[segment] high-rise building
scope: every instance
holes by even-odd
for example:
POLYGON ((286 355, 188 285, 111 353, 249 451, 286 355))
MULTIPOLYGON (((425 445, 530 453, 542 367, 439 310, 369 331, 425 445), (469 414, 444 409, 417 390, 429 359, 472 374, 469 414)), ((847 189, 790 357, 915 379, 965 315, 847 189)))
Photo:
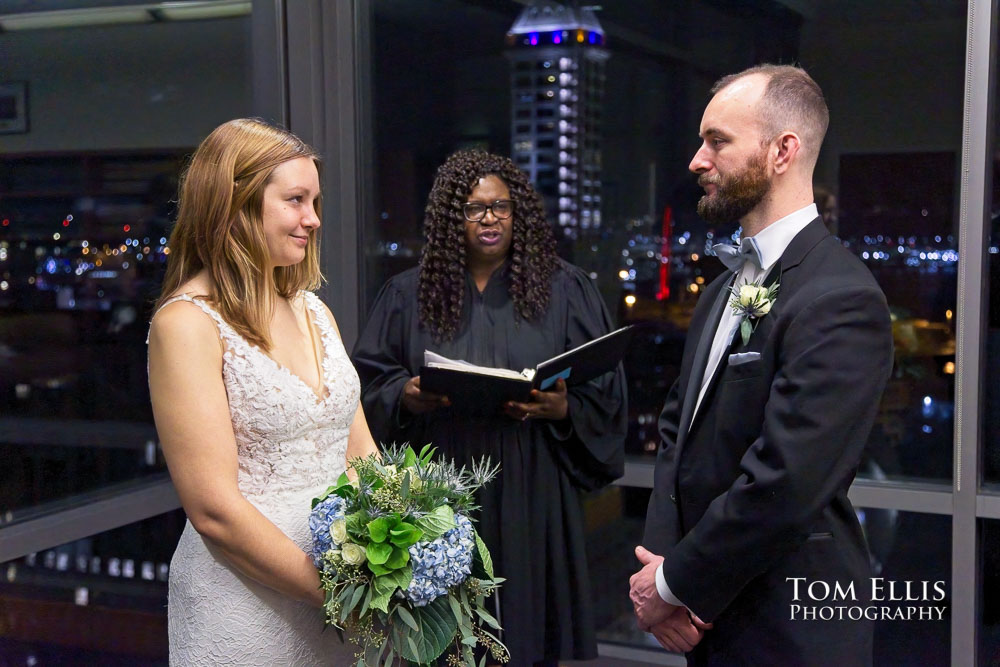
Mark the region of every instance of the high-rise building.
POLYGON ((545 200, 546 209, 564 239, 573 239, 601 227, 601 153, 600 144, 601 104, 604 86, 604 63, 608 57, 603 30, 593 11, 585 7, 571 7, 547 0, 541 0, 524 9, 507 34, 507 54, 512 66, 512 158, 528 175, 545 200))

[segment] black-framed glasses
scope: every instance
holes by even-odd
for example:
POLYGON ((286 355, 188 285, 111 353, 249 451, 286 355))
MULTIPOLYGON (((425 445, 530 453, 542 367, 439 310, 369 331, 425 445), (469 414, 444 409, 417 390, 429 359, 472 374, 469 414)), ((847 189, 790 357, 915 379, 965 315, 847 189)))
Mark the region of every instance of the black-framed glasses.
POLYGON ((467 202, 462 205, 462 209, 465 219, 471 222, 478 222, 484 219, 487 210, 490 210, 497 219, 509 219, 513 213, 515 203, 511 200, 498 200, 489 205, 478 202, 467 202))

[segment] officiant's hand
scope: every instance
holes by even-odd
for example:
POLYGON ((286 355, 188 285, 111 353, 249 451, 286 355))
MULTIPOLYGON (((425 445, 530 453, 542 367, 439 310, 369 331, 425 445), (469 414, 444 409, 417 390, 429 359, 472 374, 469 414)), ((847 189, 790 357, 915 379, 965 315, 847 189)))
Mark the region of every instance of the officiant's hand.
POLYGON ((413 376, 406 383, 403 390, 401 401, 403 405, 410 413, 415 415, 420 414, 451 405, 449 397, 421 390, 419 376, 413 376))
POLYGON ((565 381, 561 378, 556 381, 553 391, 541 391, 534 388, 530 394, 530 401, 525 403, 511 401, 505 404, 504 411, 510 417, 517 420, 538 419, 545 419, 557 421, 567 418, 568 412, 567 389, 565 381))
POLYGON ((636 557, 644 566, 630 578, 630 599, 633 604, 639 628, 648 632, 652 627, 660 623, 680 609, 685 609, 668 603, 660 596, 656 586, 656 571, 665 558, 648 551, 643 546, 637 546, 635 550, 636 557))

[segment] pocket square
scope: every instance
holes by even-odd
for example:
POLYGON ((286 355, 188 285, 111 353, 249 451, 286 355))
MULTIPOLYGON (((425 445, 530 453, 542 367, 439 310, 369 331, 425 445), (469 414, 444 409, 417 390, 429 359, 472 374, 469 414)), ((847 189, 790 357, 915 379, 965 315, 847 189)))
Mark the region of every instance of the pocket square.
POLYGON ((738 353, 730 354, 728 358, 728 366, 734 366, 739 365, 758 360, 762 357, 759 352, 745 352, 743 353, 738 353))

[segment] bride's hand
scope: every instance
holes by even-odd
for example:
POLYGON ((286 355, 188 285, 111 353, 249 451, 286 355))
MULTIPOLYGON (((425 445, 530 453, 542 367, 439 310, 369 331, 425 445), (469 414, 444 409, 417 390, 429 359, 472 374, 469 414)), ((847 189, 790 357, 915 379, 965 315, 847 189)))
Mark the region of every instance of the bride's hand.
POLYGON ((405 385, 402 394, 401 401, 404 407, 412 414, 416 415, 451 405, 449 397, 420 390, 420 376, 416 376, 410 378, 405 385))

